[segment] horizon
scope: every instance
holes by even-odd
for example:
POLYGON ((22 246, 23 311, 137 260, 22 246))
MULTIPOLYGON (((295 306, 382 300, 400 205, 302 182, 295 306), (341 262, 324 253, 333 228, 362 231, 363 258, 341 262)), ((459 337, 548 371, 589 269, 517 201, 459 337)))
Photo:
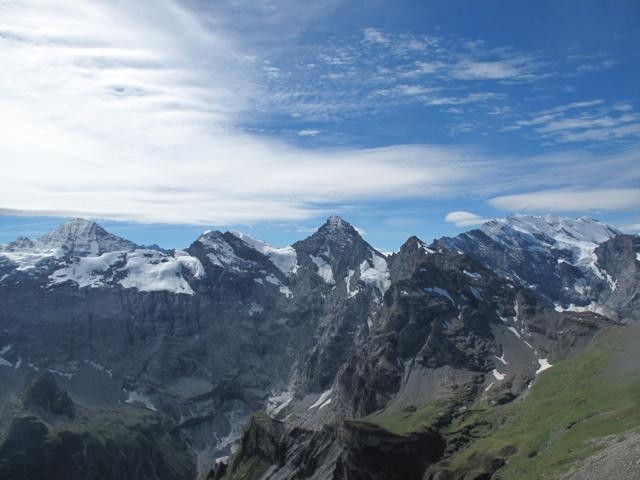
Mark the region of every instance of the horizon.
POLYGON ((70 0, 19 2, 0 2, 3 24, 0 45, 5 67, 0 77, 2 120, 3 189, 0 193, 0 242, 24 228, 33 236, 69 217, 89 217, 133 237, 175 247, 205 228, 244 230, 275 245, 288 244, 332 213, 351 219, 379 249, 395 249, 411 234, 426 239, 452 234, 513 213, 595 217, 631 234, 640 232, 640 145, 639 80, 640 3, 622 0, 614 3, 555 1, 498 3, 378 0, 365 6, 351 0, 323 0, 310 6, 287 0, 269 2, 177 0, 137 3, 96 1, 82 7, 70 0))
MULTIPOLYGON (((23 224, 22 232, 19 226, 4 230, 0 222, 0 246, 11 242, 20 237, 26 237, 34 240, 55 230, 62 225, 77 220, 83 220, 95 223, 110 233, 131 241, 140 246, 151 246, 156 245, 164 249, 185 250, 200 236, 210 231, 215 231, 247 234, 256 239, 264 241, 271 246, 278 247, 290 246, 297 241, 302 240, 313 234, 331 218, 335 216, 352 226, 365 241, 380 252, 386 254, 396 253, 408 239, 413 236, 428 244, 443 237, 451 237, 481 227, 484 223, 496 220, 503 220, 514 217, 547 217, 576 220, 589 219, 609 225, 626 234, 635 234, 632 232, 626 231, 592 216, 586 215, 575 217, 548 214, 534 215, 515 213, 499 218, 487 219, 480 225, 473 224, 466 226, 460 226, 453 235, 441 234, 428 239, 415 233, 410 233, 399 243, 391 248, 381 245, 370 238, 367 231, 343 216, 333 214, 317 224, 315 228, 309 228, 285 231, 290 239, 287 243, 273 243, 269 238, 259 235, 256 231, 271 232, 262 225, 262 230, 254 228, 240 230, 233 228, 201 228, 197 226, 184 226, 174 231, 181 234, 171 238, 180 238, 183 243, 179 245, 175 244, 160 244, 151 235, 155 232, 154 227, 166 233, 167 226, 163 225, 152 226, 146 225, 142 227, 133 223, 101 221, 85 217, 65 218, 52 217, 40 218, 39 221, 23 224)), ((279 227, 273 227, 272 233, 277 233, 279 238, 283 238, 283 230, 279 227)), ((31 217, 21 217, 26 220, 31 217)))

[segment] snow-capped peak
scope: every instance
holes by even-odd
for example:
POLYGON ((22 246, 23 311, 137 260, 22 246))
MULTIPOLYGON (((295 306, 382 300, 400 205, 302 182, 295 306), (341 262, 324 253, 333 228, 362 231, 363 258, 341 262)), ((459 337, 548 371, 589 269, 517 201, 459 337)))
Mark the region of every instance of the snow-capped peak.
POLYGON ((297 254, 294 248, 290 246, 280 248, 271 246, 262 240, 257 239, 247 234, 235 231, 229 232, 243 241, 246 245, 263 254, 280 270, 286 275, 294 273, 298 269, 297 260, 297 254))
POLYGON ((358 235, 357 229, 352 226, 351 224, 340 217, 335 215, 329 217, 324 224, 320 227, 319 231, 326 231, 335 233, 340 232, 358 235))
POLYGON ((593 263, 593 251, 600 244, 616 236, 622 232, 609 225, 589 217, 582 217, 577 219, 565 218, 559 218, 552 215, 536 216, 531 216, 515 214, 509 217, 488 222, 481 226, 481 231, 496 241, 503 243, 512 243, 524 235, 532 243, 539 244, 546 248, 570 251, 575 264, 586 265, 593 263))
POLYGON ((516 232, 533 236, 550 244, 569 244, 581 242, 588 242, 596 245, 612 238, 620 233, 616 228, 589 217, 582 217, 577 219, 565 218, 559 218, 551 215, 539 216, 529 216, 516 214, 503 219, 493 220, 484 224, 480 228, 483 232, 494 239, 506 237, 516 232))
POLYGON ((138 246, 134 243, 109 233, 96 223, 85 219, 77 218, 59 226, 56 230, 43 236, 35 242, 35 247, 41 250, 49 250, 58 251, 60 255, 71 255, 75 256, 98 255, 107 252, 126 250, 133 250, 138 246))

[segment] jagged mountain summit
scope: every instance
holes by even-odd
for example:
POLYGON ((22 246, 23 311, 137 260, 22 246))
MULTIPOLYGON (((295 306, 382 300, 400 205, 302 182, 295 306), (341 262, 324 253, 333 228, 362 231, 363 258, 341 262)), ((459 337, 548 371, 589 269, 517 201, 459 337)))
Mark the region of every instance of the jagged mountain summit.
MULTIPOLYGON (((240 445, 224 478, 312 478, 421 478, 422 472, 451 470, 445 459, 473 445, 472 435, 450 433, 461 412, 478 405, 508 406, 538 385, 541 374, 579 354, 599 331, 639 319, 640 241, 594 219, 513 216, 429 245, 412 236, 395 255, 385 256, 366 242, 354 227, 340 217, 330 217, 316 232, 290 246, 275 247, 241 232, 205 231, 185 250, 162 250, 141 246, 108 233, 95 223, 77 219, 36 240, 20 239, 0 248, 0 384, 0 408, 11 425, 14 395, 27 388, 34 372, 48 372, 73 401, 89 408, 139 408, 153 425, 177 425, 180 434, 170 437, 195 453, 195 461, 181 453, 180 471, 198 470, 204 477, 240 445), (268 413, 249 422, 250 414, 261 409, 268 413), (406 453, 429 450, 420 460, 406 453), (385 470, 374 458, 385 459, 385 470), (194 461, 193 470, 183 462, 194 461)), ((45 437, 56 429, 50 418, 37 416, 45 437)), ((485 473, 500 468, 499 455, 486 460, 485 473)), ((156 451, 167 461, 168 449, 160 445, 156 451)), ((6 465, 0 453, 0 474, 6 465)))

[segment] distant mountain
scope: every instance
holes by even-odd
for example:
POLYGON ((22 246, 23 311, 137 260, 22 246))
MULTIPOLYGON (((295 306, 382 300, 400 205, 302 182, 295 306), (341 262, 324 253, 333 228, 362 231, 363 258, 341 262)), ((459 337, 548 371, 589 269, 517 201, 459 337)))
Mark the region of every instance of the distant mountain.
MULTIPOLYGON (((35 372, 48 372, 73 401, 88 408, 140 409, 162 429, 175 423, 181 432, 171 438, 196 453, 195 470, 220 477, 228 459, 213 470, 217 459, 228 456, 240 445, 223 478, 289 478, 422 478, 423 472, 445 472, 446 459, 471 447, 475 438, 471 431, 452 432, 462 412, 476 408, 503 408, 536 387, 541 374, 587 350, 597 332, 640 319, 640 241, 594 219, 514 216, 484 224, 478 229, 427 244, 412 236, 397 253, 386 256, 369 245, 352 225, 338 217, 330 217, 314 234, 290 246, 275 247, 240 232, 205 231, 183 252, 141 246, 108 233, 95 223, 76 218, 37 240, 22 238, 0 248, 0 385, 0 410, 6 418, 0 427, 0 473, 9 451, 1 431, 15 419, 15 396, 27 390, 35 372), (257 409, 268 412, 251 420, 246 434, 241 431, 257 409), (416 461, 414 453, 428 448, 429 452, 416 461)), ((493 456, 479 474, 499 470, 501 456, 493 456)), ((96 423, 84 425, 93 436, 96 423)), ((157 455, 172 455, 161 446, 157 455)), ((193 460, 181 455, 180 465, 193 460)))
POLYGON ((435 243, 439 247, 460 250, 494 270, 500 275, 533 290, 557 310, 580 311, 592 311, 619 318, 626 316, 619 308, 624 306, 607 301, 617 288, 617 282, 598 254, 596 247, 622 234, 619 230, 586 216, 578 219, 557 218, 550 215, 536 217, 516 215, 504 219, 487 222, 478 229, 464 233, 454 238, 443 238, 435 243))

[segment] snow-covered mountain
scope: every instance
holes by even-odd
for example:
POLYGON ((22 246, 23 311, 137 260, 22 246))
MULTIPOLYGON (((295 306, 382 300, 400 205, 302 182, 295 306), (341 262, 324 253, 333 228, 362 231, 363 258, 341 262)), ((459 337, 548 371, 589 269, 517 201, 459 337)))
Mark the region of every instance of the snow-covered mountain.
POLYGON ((198 458, 198 469, 206 474, 217 457, 229 454, 252 411, 265 408, 301 436, 287 440, 292 462, 283 471, 336 471, 337 454, 346 448, 334 427, 346 418, 359 418, 389 407, 410 408, 452 392, 453 385, 463 385, 465 402, 480 398, 498 404, 516 399, 542 372, 582 346, 610 318, 634 322, 640 310, 640 241, 594 219, 513 216, 429 245, 412 236, 397 253, 386 257, 366 242, 352 225, 338 217, 330 217, 316 232, 290 246, 275 247, 240 232, 204 231, 185 251, 167 251, 144 247, 110 234, 91 221, 73 220, 37 240, 22 238, 0 248, 0 384, 11 386, 0 392, 0 410, 34 371, 49 371, 74 398, 102 406, 132 404, 175 420, 198 458), (315 445, 327 450, 307 451, 315 445))
POLYGON ((557 309, 578 311, 591 310, 616 316, 615 311, 605 305, 602 298, 610 295, 617 287, 616 281, 598 256, 596 250, 599 245, 622 234, 617 229, 592 218, 582 217, 578 219, 558 218, 550 215, 542 216, 513 215, 509 217, 485 223, 478 229, 467 232, 453 238, 442 238, 436 242, 436 247, 460 250, 493 269, 502 276, 534 290, 557 309))

